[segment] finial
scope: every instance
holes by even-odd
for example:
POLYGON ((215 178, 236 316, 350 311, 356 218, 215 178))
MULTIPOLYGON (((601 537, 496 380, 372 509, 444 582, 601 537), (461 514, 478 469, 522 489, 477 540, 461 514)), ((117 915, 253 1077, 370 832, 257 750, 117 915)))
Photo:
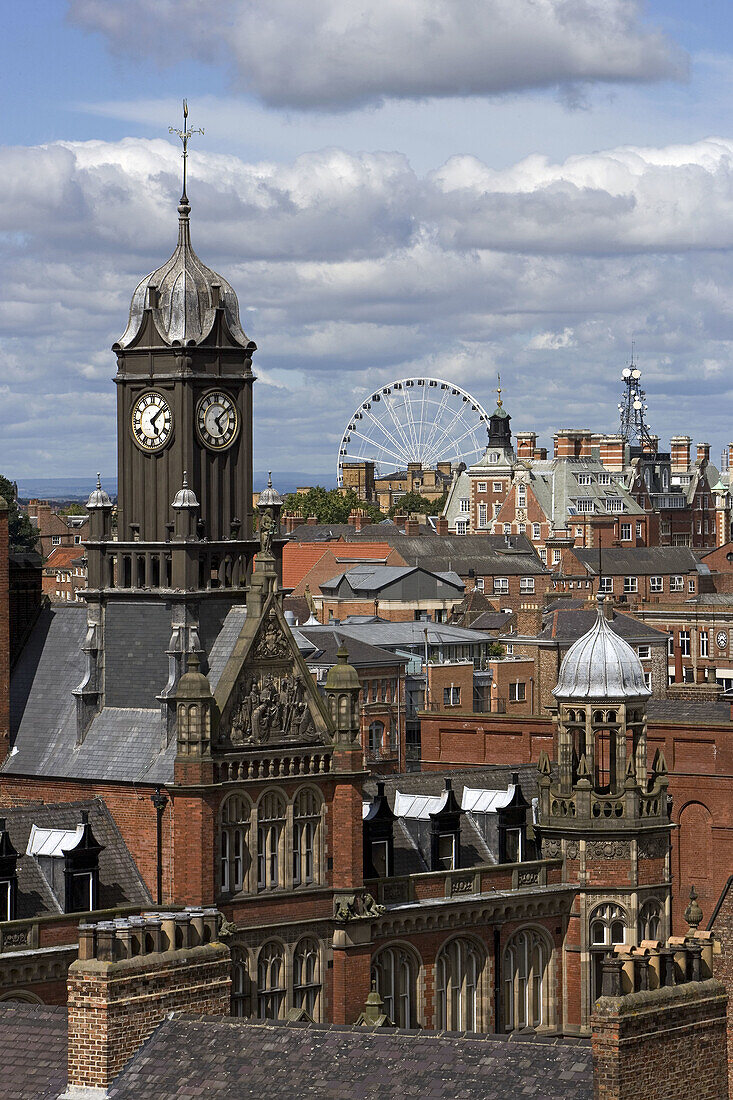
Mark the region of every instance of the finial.
POLYGON ((96 487, 97 489, 101 489, 101 477, 100 472, 97 472, 97 483, 96 487))
POLYGON ((697 893, 693 885, 690 891, 690 902, 684 913, 684 918, 687 922, 691 931, 696 931, 703 917, 703 914, 697 900, 697 893))
POLYGON ((497 403, 497 407, 501 408, 503 403, 502 404, 501 391, 502 393, 501 386, 501 381, 500 374, 501 373, 497 372, 497 381, 498 379, 497 392, 498 396, 497 403))
POLYGON ((204 129, 189 129, 187 124, 188 114, 187 100, 183 98, 183 129, 178 129, 174 127, 169 127, 169 133, 178 135, 182 143, 183 149, 182 155, 183 161, 183 180, 182 193, 179 208, 179 212, 183 217, 187 217, 190 209, 190 205, 188 201, 186 189, 187 185, 187 171, 188 141, 193 134, 197 134, 204 135, 204 129))
POLYGON ((272 470, 268 471, 268 488, 272 489, 272 480, 271 471, 272 470))
POLYGON ((184 489, 188 487, 187 476, 187 471, 183 471, 183 480, 182 484, 184 489))

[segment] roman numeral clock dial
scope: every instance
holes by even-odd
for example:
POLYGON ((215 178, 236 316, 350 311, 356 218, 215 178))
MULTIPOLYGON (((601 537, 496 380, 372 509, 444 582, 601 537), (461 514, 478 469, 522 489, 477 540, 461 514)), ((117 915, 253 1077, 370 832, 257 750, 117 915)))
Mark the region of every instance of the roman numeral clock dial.
POLYGON ((235 403, 227 393, 220 391, 211 391, 202 397, 197 405, 196 423, 198 434, 205 446, 213 450, 221 450, 231 445, 238 433, 239 419, 235 403))
POLYGON ((173 425, 173 416, 171 406, 163 395, 155 391, 149 391, 139 396, 133 406, 131 416, 131 425, 133 437, 138 446, 145 452, 154 452, 160 450, 167 445, 172 435, 173 425))

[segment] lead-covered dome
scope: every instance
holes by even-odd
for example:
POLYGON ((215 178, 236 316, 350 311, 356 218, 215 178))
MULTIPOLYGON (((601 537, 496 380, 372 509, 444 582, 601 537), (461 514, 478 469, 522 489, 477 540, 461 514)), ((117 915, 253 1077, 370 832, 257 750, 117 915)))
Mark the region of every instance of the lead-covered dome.
POLYGON ((150 308, 156 329, 166 344, 198 344, 208 336, 212 328, 218 306, 223 306, 230 337, 236 343, 249 350, 254 350, 254 345, 248 340, 240 324, 238 301, 234 290, 226 280, 203 263, 191 246, 189 217, 190 205, 184 193, 179 206, 179 234, 177 247, 169 260, 142 280, 133 294, 128 325, 118 344, 123 349, 131 346, 142 329, 146 309, 150 308))
POLYGON ((603 613, 603 604, 600 598, 598 608, 598 616, 592 628, 570 647, 561 664, 558 682, 553 693, 558 700, 567 701, 646 699, 652 694, 645 684, 643 670, 637 655, 628 643, 612 630, 603 613))

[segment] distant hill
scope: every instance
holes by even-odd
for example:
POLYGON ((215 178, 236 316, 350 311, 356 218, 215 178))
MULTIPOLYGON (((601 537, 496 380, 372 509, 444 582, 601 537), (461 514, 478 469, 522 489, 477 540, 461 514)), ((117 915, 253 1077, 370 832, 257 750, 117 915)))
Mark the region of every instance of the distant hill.
MULTIPOLYGON (((18 478, 18 489, 20 497, 24 499, 35 498, 59 500, 74 500, 85 501, 96 483, 96 479, 94 475, 87 478, 62 477, 58 478, 18 478)), ((331 476, 285 471, 279 472, 273 471, 273 485, 283 495, 295 491, 299 485, 322 485, 327 488, 335 488, 335 479, 331 476)), ((117 495, 117 477, 103 475, 102 483, 106 491, 113 497, 117 495)), ((262 490, 267 484, 267 471, 256 471, 254 475, 254 491, 262 490)))

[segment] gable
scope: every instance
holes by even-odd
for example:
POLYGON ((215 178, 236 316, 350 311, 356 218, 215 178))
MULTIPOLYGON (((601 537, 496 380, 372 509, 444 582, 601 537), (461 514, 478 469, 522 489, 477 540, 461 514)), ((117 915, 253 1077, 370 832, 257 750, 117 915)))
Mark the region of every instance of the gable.
POLYGON ((333 738, 333 727, 315 683, 302 657, 276 597, 272 593, 266 601, 260 617, 247 617, 217 686, 215 696, 220 716, 216 749, 223 752, 268 746, 329 744, 333 738))

